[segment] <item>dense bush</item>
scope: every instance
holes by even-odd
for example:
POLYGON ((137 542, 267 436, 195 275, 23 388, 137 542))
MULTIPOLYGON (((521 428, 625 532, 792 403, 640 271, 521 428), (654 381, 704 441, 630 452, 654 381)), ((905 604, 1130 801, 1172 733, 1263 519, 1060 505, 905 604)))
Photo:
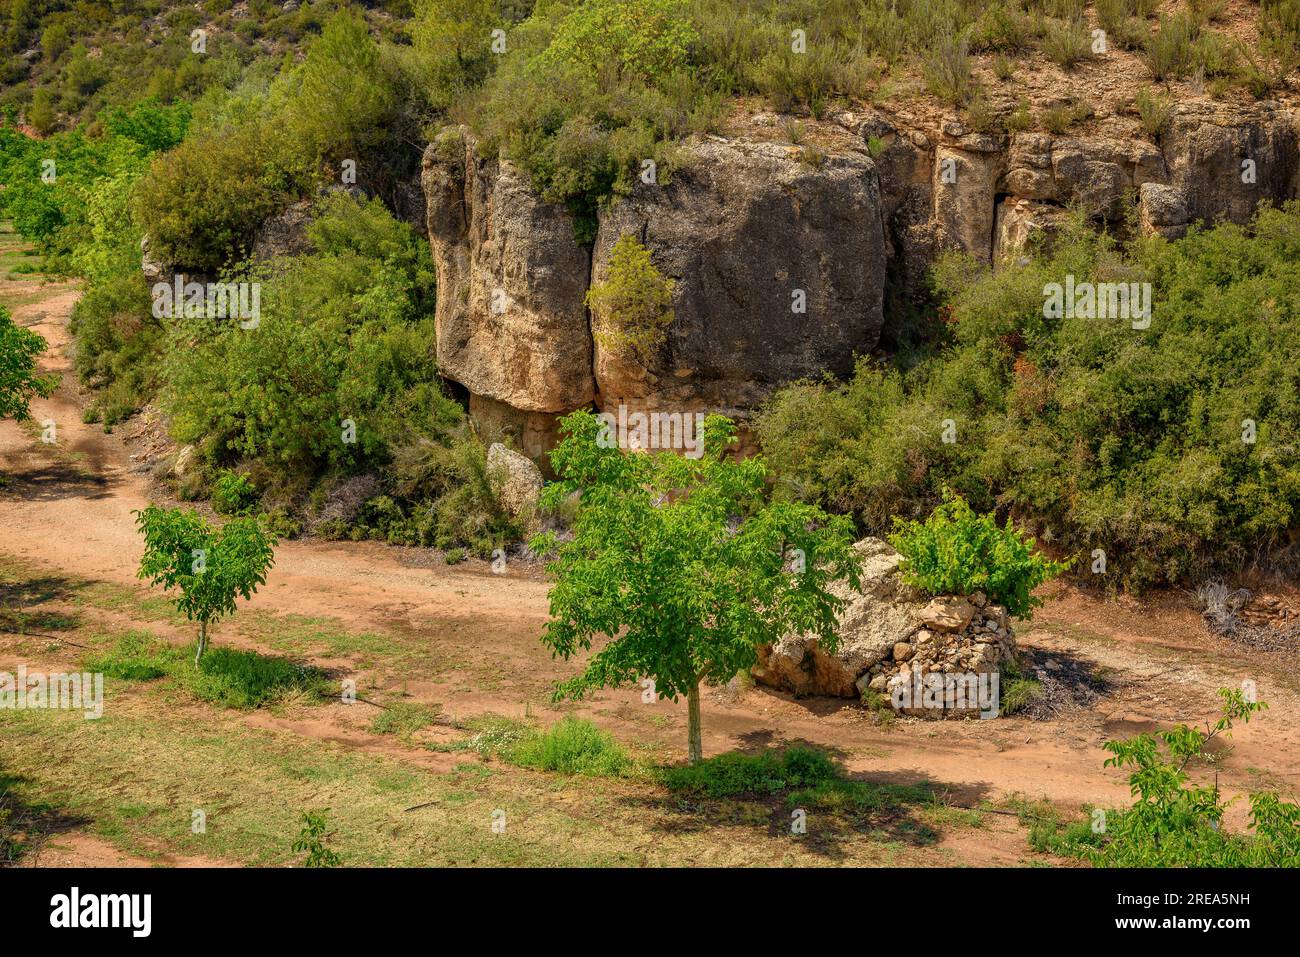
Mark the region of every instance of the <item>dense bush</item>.
POLYGON ((248 251, 257 226, 310 189, 315 171, 301 143, 280 124, 267 121, 210 131, 187 139, 178 147, 155 160, 148 176, 139 181, 134 208, 136 218, 149 235, 151 253, 160 261, 212 275, 248 251))
POLYGON ((433 275, 428 249, 410 227, 393 219, 378 201, 363 203, 342 192, 327 197, 308 231, 312 252, 246 273, 246 281, 262 282, 260 321, 254 330, 224 319, 177 320, 169 330, 173 345, 164 366, 166 406, 174 414, 174 432, 180 441, 198 443, 201 460, 227 465, 241 459, 257 462, 279 486, 333 469, 348 470, 384 460, 395 440, 404 439, 413 431, 437 437, 460 420, 459 409, 439 391, 433 358, 432 297, 433 275), (345 437, 347 419, 355 429, 345 437))
POLYGON ((994 509, 1028 523, 1043 541, 1072 552, 1104 549, 1109 573, 1134 586, 1183 579, 1207 566, 1235 568, 1270 555, 1274 561, 1288 557, 1300 505, 1300 346, 1288 327, 1300 304, 1292 263, 1300 250, 1300 209, 1262 209, 1251 228, 1223 224, 1172 242, 1153 238, 1122 254, 1111 240, 1078 224, 1061 238, 1054 252, 990 273, 963 259, 947 259, 936 273, 948 331, 933 353, 905 371, 884 369, 864 360, 849 383, 801 382, 781 391, 758 418, 757 432, 782 494, 855 514, 864 530, 884 532, 894 514, 917 518, 929 513, 947 484, 982 511, 994 509), (1154 305, 1149 329, 1140 330, 1120 319, 1046 318, 1045 288, 1070 276, 1077 281, 1150 281, 1154 305))
POLYGON ((906 581, 932 595, 985 593, 990 600, 1005 606, 1011 615, 1023 618, 1042 601, 1031 594, 1035 588, 1064 571, 1068 564, 1054 562, 1034 552, 1034 542, 1009 522, 1001 528, 993 515, 977 515, 961 497, 946 493, 945 499, 924 522, 895 519, 896 529, 888 539, 903 557, 901 572, 906 581))

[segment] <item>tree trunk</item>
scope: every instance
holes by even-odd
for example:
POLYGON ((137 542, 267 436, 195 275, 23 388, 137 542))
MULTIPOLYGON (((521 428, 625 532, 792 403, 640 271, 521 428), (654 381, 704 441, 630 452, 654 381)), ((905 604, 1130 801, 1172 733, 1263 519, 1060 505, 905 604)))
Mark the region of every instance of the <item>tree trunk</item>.
POLYGON ((197 667, 206 648, 207 638, 207 624, 206 620, 199 621, 199 638, 197 646, 195 661, 197 667))
POLYGON ((688 690, 688 760, 690 764, 695 764, 702 760, 702 744, 699 681, 695 679, 688 690))

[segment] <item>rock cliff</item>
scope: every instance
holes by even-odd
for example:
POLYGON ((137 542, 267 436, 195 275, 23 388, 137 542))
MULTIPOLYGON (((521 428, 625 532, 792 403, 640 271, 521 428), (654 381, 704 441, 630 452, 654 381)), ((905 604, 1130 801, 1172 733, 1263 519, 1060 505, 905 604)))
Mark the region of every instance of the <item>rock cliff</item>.
POLYGON ((1194 222, 1247 221, 1260 201, 1281 203, 1300 193, 1296 115, 1273 101, 1242 105, 1197 101, 1178 104, 1155 143, 1130 115, 1109 114, 1059 134, 1036 131, 993 134, 971 130, 960 120, 923 111, 873 109, 832 115, 792 142, 789 124, 767 113, 739 118, 723 136, 700 137, 683 145, 681 165, 664 182, 644 182, 600 211, 594 246, 579 245, 569 212, 539 199, 524 174, 507 160, 481 157, 469 132, 449 127, 425 151, 422 178, 429 236, 438 273, 437 355, 443 373, 469 391, 471 412, 506 433, 535 458, 554 441, 557 416, 582 407, 724 412, 743 421, 778 386, 800 377, 848 373, 856 357, 878 348, 887 302, 920 298, 927 269, 941 250, 955 248, 995 264, 1014 254, 1038 233, 1051 234, 1073 207, 1107 228, 1179 236, 1194 222), (675 320, 654 355, 635 359, 596 342, 584 298, 592 282, 604 279, 613 243, 630 232, 650 250, 657 269, 674 281, 675 320))

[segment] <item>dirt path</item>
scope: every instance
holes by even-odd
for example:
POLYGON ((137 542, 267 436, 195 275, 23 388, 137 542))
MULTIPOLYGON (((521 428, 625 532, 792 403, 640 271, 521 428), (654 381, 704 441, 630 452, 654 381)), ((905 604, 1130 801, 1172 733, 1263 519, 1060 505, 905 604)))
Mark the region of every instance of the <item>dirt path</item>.
MULTIPOLYGON (((885 727, 850 702, 803 700, 753 688, 719 689, 705 697, 706 753, 804 739, 839 751, 849 769, 883 780, 940 782, 963 805, 1020 794, 1070 805, 1126 802, 1129 788, 1122 773, 1102 768, 1104 740, 1177 720, 1202 720, 1216 712, 1215 688, 1253 679, 1272 710, 1236 734, 1218 769, 1224 789, 1234 793, 1257 784, 1262 769, 1294 801, 1300 781, 1300 736, 1296 662, 1247 652, 1208 635, 1195 615, 1174 597, 1152 604, 1104 600, 1058 585, 1021 639, 1021 645, 1104 674, 1111 688, 1096 704, 1046 721, 1012 718, 986 722, 899 721, 885 727)), ((538 640, 547 612, 546 585, 536 570, 523 565, 494 576, 482 563, 454 567, 416 564, 409 552, 371 543, 282 543, 268 584, 249 605, 283 614, 329 615, 360 631, 382 625, 410 629, 447 654, 451 665, 434 676, 405 675, 399 685, 416 699, 436 702, 450 717, 546 712, 545 690, 574 667, 553 661, 538 640)), ((85 401, 71 373, 67 315, 78 294, 73 286, 51 286, 42 301, 14 309, 15 320, 41 333, 51 345, 43 365, 65 376, 52 398, 33 403, 33 419, 56 423, 57 443, 44 444, 38 432, 0 422, 0 471, 9 481, 0 492, 0 552, 75 576, 133 586, 141 548, 130 513, 149 502, 148 479, 120 437, 81 421, 85 401)), ((682 756, 686 704, 641 704, 639 689, 606 692, 579 709, 626 740, 655 740, 669 756, 682 756)), ((304 735, 364 744, 357 719, 339 704, 306 721, 278 723, 304 735)), ((1014 860, 1014 828, 963 835, 951 848, 961 861, 1014 860), (1006 846, 970 849, 982 836, 1006 846)), ((280 722, 260 714, 249 722, 280 722)))

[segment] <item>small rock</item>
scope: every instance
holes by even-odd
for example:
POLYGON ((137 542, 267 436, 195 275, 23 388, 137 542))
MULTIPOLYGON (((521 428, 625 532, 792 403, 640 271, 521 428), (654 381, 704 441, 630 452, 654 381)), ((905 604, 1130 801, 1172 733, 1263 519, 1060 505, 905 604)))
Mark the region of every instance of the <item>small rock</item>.
POLYGON ((907 662, 913 655, 913 649, 911 645, 905 642, 899 642, 894 645, 893 652, 893 657, 896 662, 907 662))

